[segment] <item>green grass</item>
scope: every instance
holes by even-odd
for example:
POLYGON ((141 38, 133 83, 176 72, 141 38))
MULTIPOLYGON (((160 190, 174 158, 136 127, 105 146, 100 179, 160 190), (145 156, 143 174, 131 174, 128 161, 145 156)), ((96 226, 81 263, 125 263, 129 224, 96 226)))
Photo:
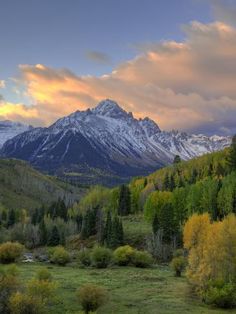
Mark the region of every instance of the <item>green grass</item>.
MULTIPOLYGON (((107 289, 109 295, 109 299, 106 305, 99 310, 97 314, 179 314, 211 314, 236 313, 236 310, 221 310, 208 307, 195 297, 190 294, 186 278, 175 278, 167 266, 160 266, 150 269, 141 269, 130 267, 109 268, 104 270, 94 269, 81 269, 68 266, 64 267, 53 266, 49 265, 48 267, 53 276, 54 280, 58 282, 59 286, 57 294, 58 298, 57 304, 52 307, 50 313, 55 314, 60 314, 64 313, 71 314, 80 313, 81 309, 76 300, 75 295, 76 289, 85 283, 92 283, 103 286, 107 289)), ((37 270, 46 265, 40 264, 19 264, 20 276, 25 282, 34 276, 37 270)))
POLYGON ((130 216, 127 216, 122 218, 123 227, 124 231, 125 243, 127 243, 135 247, 144 248, 146 244, 146 238, 152 234, 152 225, 146 221, 144 219, 143 215, 134 215, 130 216))

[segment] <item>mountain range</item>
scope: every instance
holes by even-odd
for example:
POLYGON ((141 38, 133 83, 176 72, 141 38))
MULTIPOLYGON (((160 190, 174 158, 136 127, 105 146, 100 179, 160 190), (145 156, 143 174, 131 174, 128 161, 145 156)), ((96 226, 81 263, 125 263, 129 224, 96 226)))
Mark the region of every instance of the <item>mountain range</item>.
POLYGON ((125 112, 115 101, 107 99, 100 102, 95 108, 84 111, 78 111, 60 119, 48 127, 31 128, 6 141, 0 152, 1 156, 26 160, 35 167, 46 172, 88 183, 99 183, 111 184, 127 180, 133 176, 144 175, 173 162, 174 156, 179 155, 184 161, 204 154, 222 149, 230 145, 231 141, 230 137, 194 135, 176 131, 161 131, 158 125, 150 118, 138 119, 134 118, 132 113, 125 112))
POLYGON ((3 120, 5 121, 0 121, 0 149, 2 146, 7 140, 12 138, 19 134, 32 129, 33 127, 29 125, 25 125, 25 124, 19 122, 15 122, 8 120, 3 120))

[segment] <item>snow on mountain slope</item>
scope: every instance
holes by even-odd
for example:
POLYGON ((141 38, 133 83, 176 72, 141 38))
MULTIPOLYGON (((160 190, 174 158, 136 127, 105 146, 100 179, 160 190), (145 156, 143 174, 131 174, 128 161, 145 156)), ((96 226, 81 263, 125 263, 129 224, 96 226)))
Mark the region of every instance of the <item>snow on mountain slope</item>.
POLYGON ((27 125, 17 122, 10 121, 8 120, 3 120, 5 121, 0 121, 0 149, 4 143, 8 140, 14 137, 19 134, 29 130, 32 129, 32 126, 27 125))
POLYGON ((62 168, 72 170, 80 170, 87 172, 83 169, 95 168, 120 176, 128 176, 145 174, 173 161, 174 156, 178 154, 181 158, 185 160, 210 152, 222 149, 230 145, 231 137, 221 137, 217 136, 209 137, 202 135, 192 135, 176 131, 167 132, 161 131, 157 124, 149 118, 141 119, 135 119, 132 114, 125 111, 115 102, 107 99, 101 102, 93 109, 89 109, 85 111, 77 111, 66 117, 60 119, 48 128, 36 128, 22 134, 20 134, 6 142, 1 151, 2 156, 13 157, 28 160, 34 165, 44 170, 55 172, 62 168))

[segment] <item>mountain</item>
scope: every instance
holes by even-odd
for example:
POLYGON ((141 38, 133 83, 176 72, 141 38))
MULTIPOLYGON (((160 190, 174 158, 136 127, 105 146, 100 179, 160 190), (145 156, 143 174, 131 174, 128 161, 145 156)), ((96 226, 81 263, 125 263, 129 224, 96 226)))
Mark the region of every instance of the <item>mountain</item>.
POLYGON ((24 161, 8 159, 2 159, 0 162, 0 208, 4 207, 7 209, 32 209, 43 205, 47 205, 54 201, 56 201, 60 198, 64 199, 67 204, 71 203, 80 198, 84 194, 86 190, 71 185, 63 182, 53 177, 45 175, 37 171, 24 161))
POLYGON ((35 167, 51 173, 78 179, 87 183, 101 182, 107 184, 127 180, 132 176, 145 175, 172 162, 176 153, 185 160, 210 152, 222 149, 230 144, 231 139, 227 137, 196 135, 175 131, 167 132, 161 131, 157 124, 149 118, 135 119, 132 114, 125 111, 114 101, 107 99, 99 103, 95 108, 84 111, 77 111, 57 121, 48 128, 35 128, 18 135, 4 143, 0 154, 5 157, 12 157, 29 161, 35 167))
POLYGON ((5 121, 0 121, 0 147, 8 140, 14 137, 19 134, 32 129, 34 127, 17 122, 10 121, 8 120, 3 120, 5 121))

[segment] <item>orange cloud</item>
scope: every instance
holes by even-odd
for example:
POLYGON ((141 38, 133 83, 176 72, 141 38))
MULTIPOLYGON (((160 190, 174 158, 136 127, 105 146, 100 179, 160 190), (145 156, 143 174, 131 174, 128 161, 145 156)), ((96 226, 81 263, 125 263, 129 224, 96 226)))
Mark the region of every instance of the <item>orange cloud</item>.
POLYGON ((235 127, 236 109, 236 29, 221 22, 204 25, 196 21, 183 27, 186 34, 186 40, 181 43, 171 41, 152 45, 149 49, 141 55, 116 67, 112 73, 99 77, 85 76, 87 77, 78 76, 65 69, 54 69, 41 65, 21 65, 22 80, 26 86, 27 92, 34 102, 31 108, 22 106, 19 115, 32 121, 30 115, 46 124, 53 122, 58 118, 77 110, 83 110, 88 107, 95 106, 97 102, 105 98, 110 98, 114 99, 129 111, 133 111, 138 117, 149 116, 158 122, 161 128, 168 129, 172 128, 193 130, 198 129, 206 130, 210 128, 217 130, 230 130, 235 127), (27 113, 24 117, 24 109, 27 113))

